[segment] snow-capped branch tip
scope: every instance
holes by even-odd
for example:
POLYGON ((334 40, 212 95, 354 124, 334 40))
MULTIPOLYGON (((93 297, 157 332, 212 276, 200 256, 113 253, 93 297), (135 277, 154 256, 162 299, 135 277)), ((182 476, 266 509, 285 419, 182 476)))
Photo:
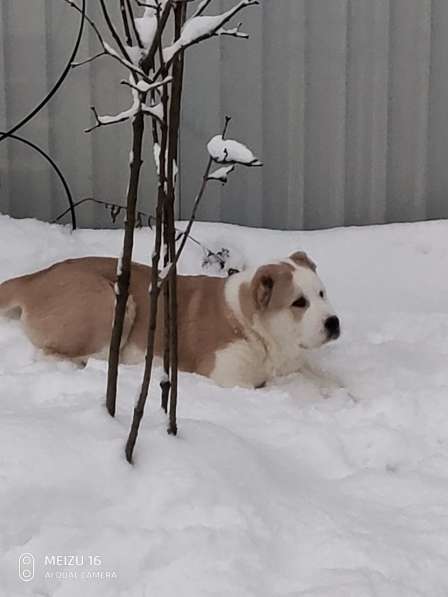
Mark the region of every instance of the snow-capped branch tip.
POLYGON ((232 8, 225 12, 215 16, 203 16, 202 14, 209 2, 202 2, 194 15, 186 21, 180 36, 174 43, 163 50, 163 57, 168 67, 177 54, 182 51, 191 46, 216 35, 230 35, 234 37, 248 37, 247 35, 239 32, 239 27, 229 30, 225 30, 224 26, 232 17, 245 8, 259 4, 259 0, 241 0, 232 8))
POLYGON ((250 38, 248 34, 244 32, 241 32, 240 29, 242 25, 241 21, 237 26, 231 29, 227 29, 221 28, 216 32, 216 35, 221 36, 223 35, 247 39, 250 38))
POLYGON ((71 68, 76 68, 84 65, 94 61, 96 59, 103 56, 107 55, 107 54, 104 50, 90 57, 80 61, 74 62, 71 63, 71 68))
POLYGON ((235 164, 231 164, 230 166, 224 166, 220 168, 217 169, 208 175, 208 180, 215 180, 220 182, 224 184, 228 181, 228 176, 235 168, 235 164))
MULTIPOLYGON (((153 2, 146 1, 142 0, 135 0, 135 1, 138 6, 152 9, 156 11, 161 11, 163 7, 164 6, 162 5, 166 3, 166 0, 162 3, 160 0, 156 0, 153 2)), ((194 0, 172 0, 173 3, 192 2, 196 0, 194 0)))
POLYGON ((217 135, 211 139, 207 145, 207 149, 210 156, 213 161, 220 164, 238 164, 250 167, 258 167, 264 164, 256 157, 254 155, 250 149, 240 142, 230 139, 224 139, 222 135, 217 135))
POLYGON ((144 94, 153 89, 159 88, 172 82, 174 78, 170 75, 162 80, 151 83, 147 83, 146 81, 140 81, 136 84, 130 81, 126 80, 120 80, 120 84, 128 86, 137 91, 144 94))
POLYGON ((91 110, 94 116, 96 122, 94 126, 89 127, 84 130, 85 133, 89 133, 98 128, 105 126, 116 124, 123 122, 127 120, 136 113, 134 106, 127 110, 115 115, 108 115, 100 116, 94 106, 91 106, 91 110))
POLYGON ((160 103, 153 106, 149 106, 139 100, 138 97, 135 97, 133 105, 127 110, 115 115, 108 115, 100 116, 94 106, 90 106, 94 115, 96 123, 91 127, 85 129, 84 132, 89 133, 98 128, 105 126, 121 123, 134 118, 139 112, 157 119, 159 122, 163 123, 164 113, 162 104, 160 103))

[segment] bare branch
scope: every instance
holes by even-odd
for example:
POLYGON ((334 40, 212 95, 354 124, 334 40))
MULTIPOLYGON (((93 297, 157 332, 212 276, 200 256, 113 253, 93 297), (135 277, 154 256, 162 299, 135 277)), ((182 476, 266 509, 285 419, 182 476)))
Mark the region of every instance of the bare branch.
POLYGON ((111 34, 115 42, 119 48, 123 56, 127 61, 132 62, 129 55, 124 44, 123 44, 121 39, 113 24, 105 4, 105 0, 99 0, 102 10, 104 18, 111 34))
POLYGON ((82 66, 90 62, 92 62, 96 59, 103 56, 107 55, 107 54, 103 49, 103 51, 96 54, 84 60, 76 62, 72 62, 71 65, 72 69, 77 67, 82 66))
POLYGON ((145 72, 149 72, 150 69, 153 68, 154 63, 154 59, 158 48, 161 43, 162 33, 165 28, 172 6, 172 0, 167 0, 164 6, 162 11, 158 10, 157 13, 159 17, 157 30, 153 40, 150 48, 146 56, 141 63, 141 67, 145 72))
POLYGON ((211 2, 213 0, 202 0, 199 5, 197 9, 193 14, 191 18, 194 18, 201 15, 206 9, 211 2))
POLYGON ((126 42, 129 47, 133 46, 132 45, 132 40, 129 26, 128 17, 124 0, 120 0, 120 11, 122 19, 123 27, 126 39, 126 42))
MULTIPOLYGON (((153 81, 148 76, 146 71, 133 63, 129 60, 120 56, 120 54, 106 42, 92 19, 85 14, 85 18, 93 30, 101 46, 103 47, 104 53, 110 56, 116 60, 135 75, 139 75, 141 77, 147 82, 151 84, 153 81)), ((63 0, 73 8, 79 12, 81 12, 80 8, 76 4, 73 0, 63 0)))
POLYGON ((134 15, 131 2, 130 0, 126 0, 126 5, 134 34, 139 48, 143 48, 143 44, 141 40, 140 35, 137 29, 134 17, 134 15))
POLYGON ((153 82, 147 75, 145 71, 130 61, 126 59, 121 57, 107 42, 103 41, 103 46, 106 53, 120 62, 124 66, 131 71, 135 75, 140 75, 143 79, 149 83, 153 82))
MULTIPOLYGON (((169 277, 172 271, 176 266, 182 252, 184 248, 194 222, 196 218, 196 214, 200 203, 205 191, 213 162, 213 158, 210 156, 205 170, 200 188, 194 202, 192 212, 186 228, 183 234, 182 240, 173 260, 164 277, 160 276, 160 285, 162 286, 169 277)), ((222 137, 224 138, 226 132, 231 118, 227 116, 225 118, 225 124, 222 133, 222 137)))
POLYGON ((162 10, 160 4, 154 4, 149 2, 145 2, 141 0, 135 0, 137 5, 141 7, 150 8, 156 11, 162 10))

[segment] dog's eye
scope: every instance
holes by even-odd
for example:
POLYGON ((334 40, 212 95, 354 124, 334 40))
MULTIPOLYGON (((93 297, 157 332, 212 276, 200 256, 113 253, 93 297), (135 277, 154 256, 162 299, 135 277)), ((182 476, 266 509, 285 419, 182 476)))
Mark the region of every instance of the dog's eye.
POLYGON ((319 296, 322 298, 324 298, 324 291, 321 290, 319 293, 319 296))
POLYGON ((307 299, 303 296, 302 296, 292 303, 292 305, 293 307, 304 308, 306 307, 308 303, 307 299))
POLYGON ((227 272, 228 276, 231 276, 237 273, 239 273, 239 270, 234 268, 229 268, 227 272))

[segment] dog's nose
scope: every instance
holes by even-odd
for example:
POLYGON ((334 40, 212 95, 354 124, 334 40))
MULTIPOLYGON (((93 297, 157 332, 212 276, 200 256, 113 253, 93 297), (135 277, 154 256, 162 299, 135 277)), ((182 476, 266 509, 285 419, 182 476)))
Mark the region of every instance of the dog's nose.
POLYGON ((336 316, 331 316, 326 319, 324 326, 327 331, 328 335, 329 338, 334 339, 338 338, 340 334, 340 322, 338 317, 336 316))

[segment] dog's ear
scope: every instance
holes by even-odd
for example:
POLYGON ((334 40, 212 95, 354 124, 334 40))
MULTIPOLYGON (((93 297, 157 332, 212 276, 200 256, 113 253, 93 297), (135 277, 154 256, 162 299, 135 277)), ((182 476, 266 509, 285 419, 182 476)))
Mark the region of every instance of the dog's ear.
POLYGON ((283 306, 286 301, 286 294, 288 298, 291 291, 292 272, 291 269, 287 264, 272 264, 259 267, 255 274, 251 284, 252 288, 252 294, 257 309, 265 309, 268 307, 278 308, 283 306))
POLYGON ((316 264, 311 260, 305 252, 301 251, 297 251, 288 257, 298 265, 303 267, 307 267, 315 272, 317 268, 316 264))

